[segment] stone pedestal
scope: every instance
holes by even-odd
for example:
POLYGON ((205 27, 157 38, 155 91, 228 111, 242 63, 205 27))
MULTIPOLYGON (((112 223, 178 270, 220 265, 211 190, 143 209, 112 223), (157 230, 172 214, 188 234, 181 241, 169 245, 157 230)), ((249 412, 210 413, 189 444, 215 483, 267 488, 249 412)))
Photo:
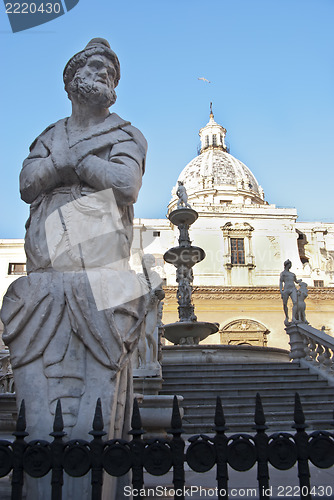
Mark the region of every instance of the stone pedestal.
MULTIPOLYGON (((167 431, 171 426, 172 411, 174 395, 145 395, 138 398, 139 405, 142 422, 142 426, 146 432, 142 439, 150 439, 154 437, 165 438, 167 437, 167 431)), ((181 417, 182 418, 184 414, 183 408, 181 406, 183 400, 183 396, 177 395, 181 417)))

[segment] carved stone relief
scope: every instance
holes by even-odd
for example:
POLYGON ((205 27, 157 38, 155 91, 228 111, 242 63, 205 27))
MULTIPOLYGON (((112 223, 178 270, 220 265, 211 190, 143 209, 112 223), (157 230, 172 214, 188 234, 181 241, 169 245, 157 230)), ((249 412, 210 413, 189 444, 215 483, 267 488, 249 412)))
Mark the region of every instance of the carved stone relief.
POLYGON ((270 332, 264 325, 256 321, 248 319, 238 319, 224 326, 220 332, 220 338, 221 344, 228 345, 247 345, 260 346, 264 347, 267 346, 267 336, 270 332))

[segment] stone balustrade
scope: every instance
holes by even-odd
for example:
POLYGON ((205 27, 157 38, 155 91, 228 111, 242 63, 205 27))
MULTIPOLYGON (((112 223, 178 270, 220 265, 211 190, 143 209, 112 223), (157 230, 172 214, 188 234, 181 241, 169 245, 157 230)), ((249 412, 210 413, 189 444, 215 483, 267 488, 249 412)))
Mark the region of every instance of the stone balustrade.
POLYGON ((291 347, 290 358, 295 362, 299 362, 301 366, 306 366, 312 371, 319 374, 323 377, 327 379, 330 384, 334 386, 334 338, 322 331, 316 329, 305 323, 293 323, 286 328, 286 331, 290 337, 289 343, 291 347))

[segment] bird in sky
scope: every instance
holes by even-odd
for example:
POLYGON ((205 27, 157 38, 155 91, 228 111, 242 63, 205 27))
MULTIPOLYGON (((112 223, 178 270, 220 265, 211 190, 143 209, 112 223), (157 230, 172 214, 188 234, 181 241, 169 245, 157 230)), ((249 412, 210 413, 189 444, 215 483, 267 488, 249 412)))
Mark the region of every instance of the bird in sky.
POLYGON ((212 82, 207 79, 203 77, 198 77, 198 80, 201 80, 205 82, 211 83, 212 82))

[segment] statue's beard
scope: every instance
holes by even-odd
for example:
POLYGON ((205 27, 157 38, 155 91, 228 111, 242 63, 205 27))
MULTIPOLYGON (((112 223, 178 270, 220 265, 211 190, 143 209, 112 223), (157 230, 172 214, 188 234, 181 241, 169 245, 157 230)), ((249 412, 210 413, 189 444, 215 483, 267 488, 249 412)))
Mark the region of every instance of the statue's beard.
POLYGON ((91 104, 99 106, 99 107, 108 108, 114 104, 116 100, 116 93, 114 89, 112 89, 106 85, 89 84, 86 80, 78 76, 72 80, 69 86, 69 94, 75 94, 79 102, 83 104, 91 104))

